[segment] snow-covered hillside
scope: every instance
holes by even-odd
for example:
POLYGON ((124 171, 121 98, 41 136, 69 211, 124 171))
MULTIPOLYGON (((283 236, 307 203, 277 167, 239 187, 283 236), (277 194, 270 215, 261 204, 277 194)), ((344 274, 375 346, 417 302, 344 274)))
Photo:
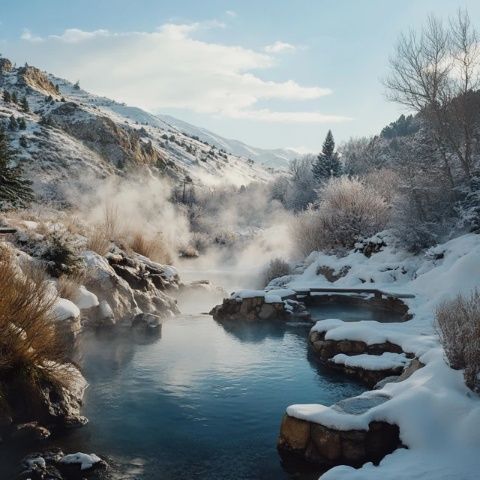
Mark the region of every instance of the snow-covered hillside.
POLYGON ((201 141, 206 141, 220 149, 225 150, 239 156, 252 159, 256 162, 274 168, 285 168, 289 166, 290 161, 300 156, 299 152, 291 149, 263 149, 250 146, 238 140, 224 138, 203 128, 195 126, 183 121, 168 115, 158 115, 158 117, 173 128, 190 135, 198 137, 201 141))
POLYGON ((230 183, 238 186, 255 181, 264 181, 271 177, 272 171, 250 159, 233 154, 225 149, 181 131, 161 119, 138 108, 120 104, 104 97, 95 96, 64 80, 29 66, 16 68, 6 59, 0 59, 0 89, 16 96, 18 102, 0 100, 0 119, 9 129, 18 159, 24 168, 26 176, 33 180, 36 191, 45 199, 61 201, 71 186, 78 188, 90 188, 94 179, 102 179, 114 175, 123 176, 143 170, 153 175, 170 177, 177 184, 191 180, 197 185, 211 186, 220 183, 230 183), (11 117, 25 120, 25 128, 11 124, 11 117), (28 113, 20 104, 25 96, 29 106, 28 113))

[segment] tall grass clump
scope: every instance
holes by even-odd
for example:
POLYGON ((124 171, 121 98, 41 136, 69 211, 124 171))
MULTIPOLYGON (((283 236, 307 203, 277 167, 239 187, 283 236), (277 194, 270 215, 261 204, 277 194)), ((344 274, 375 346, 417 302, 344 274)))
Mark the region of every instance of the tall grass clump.
POLYGON ((172 256, 166 241, 162 235, 158 234, 150 236, 140 232, 136 232, 129 238, 128 246, 135 252, 149 258, 154 261, 166 264, 170 264, 172 261, 172 256))
POLYGON ((459 295, 452 300, 441 302, 436 311, 436 327, 449 364, 453 369, 464 369, 464 375, 466 386, 480 394, 480 290, 474 290, 468 297, 459 295))
POLYGON ((67 360, 64 342, 56 328, 52 308, 57 298, 49 285, 44 271, 37 268, 26 268, 22 270, 14 261, 12 253, 5 247, 0 247, 0 380, 14 382, 24 395, 28 395, 33 389, 38 388, 45 382, 64 386, 68 385, 68 373, 64 366, 67 360))

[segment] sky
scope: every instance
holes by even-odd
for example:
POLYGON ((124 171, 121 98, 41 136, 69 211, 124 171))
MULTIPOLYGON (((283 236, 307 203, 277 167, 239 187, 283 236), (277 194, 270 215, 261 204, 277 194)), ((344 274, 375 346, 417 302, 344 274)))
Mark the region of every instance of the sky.
POLYGON ((319 151, 329 128, 338 143, 356 137, 375 134, 405 111, 386 100, 381 80, 388 74, 388 59, 401 32, 420 27, 431 12, 443 18, 453 15, 459 7, 467 8, 474 23, 480 28, 480 0, 470 0, 178 0, 174 1, 154 0, 0 0, 0 53, 19 64, 28 63, 74 82, 78 80, 83 89, 153 112, 171 115, 229 138, 241 140, 251 145, 266 148, 294 148, 300 151, 319 151))

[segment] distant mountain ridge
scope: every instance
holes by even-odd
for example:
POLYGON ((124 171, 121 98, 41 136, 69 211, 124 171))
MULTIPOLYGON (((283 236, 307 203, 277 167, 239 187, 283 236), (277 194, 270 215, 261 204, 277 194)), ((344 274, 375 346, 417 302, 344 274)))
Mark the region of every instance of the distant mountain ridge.
POLYGON ((289 164, 293 159, 298 158, 302 154, 292 149, 286 149, 282 148, 274 149, 265 149, 251 146, 241 141, 233 139, 227 139, 204 128, 195 126, 184 121, 168 115, 157 114, 156 116, 167 124, 181 131, 190 135, 196 136, 200 139, 234 154, 241 157, 250 158, 254 161, 269 167, 283 169, 287 168, 289 164))

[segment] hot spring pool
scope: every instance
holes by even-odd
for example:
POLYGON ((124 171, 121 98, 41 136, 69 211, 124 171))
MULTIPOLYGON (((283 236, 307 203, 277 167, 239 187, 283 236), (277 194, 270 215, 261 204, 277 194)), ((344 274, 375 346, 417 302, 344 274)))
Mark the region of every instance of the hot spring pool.
POLYGON ((282 464, 275 447, 282 415, 289 404, 318 402, 329 404, 364 391, 363 387, 343 377, 324 370, 307 356, 307 338, 311 324, 264 325, 260 324, 239 326, 228 330, 208 316, 185 316, 172 319, 163 324, 160 337, 134 337, 123 334, 113 335, 85 334, 79 345, 79 359, 90 385, 86 393, 84 413, 91 421, 86 427, 69 432, 68 437, 55 440, 67 451, 95 452, 110 459, 122 479, 160 480, 165 479, 257 479, 318 478, 318 472, 289 473, 282 464))

